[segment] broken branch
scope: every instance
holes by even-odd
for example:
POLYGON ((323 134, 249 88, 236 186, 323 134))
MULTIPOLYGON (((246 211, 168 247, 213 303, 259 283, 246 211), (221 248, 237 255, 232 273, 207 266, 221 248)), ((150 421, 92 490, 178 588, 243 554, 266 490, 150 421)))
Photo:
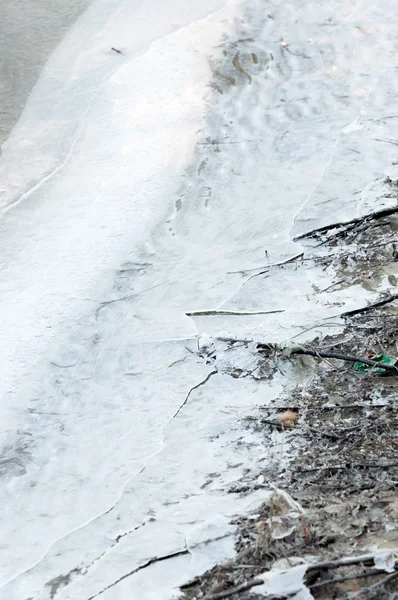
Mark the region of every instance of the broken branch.
POLYGON ((254 274, 251 278, 266 273, 271 268, 276 267, 280 267, 301 259, 306 260, 304 257, 304 252, 300 253, 295 255, 277 263, 273 263, 260 267, 251 268, 247 269, 243 269, 236 271, 227 272, 227 274, 248 274, 251 272, 261 270, 254 274))
POLYGON ((359 593, 363 597, 370 597, 370 593, 371 593, 378 588, 386 584, 395 579, 398 575, 398 571, 394 571, 396 572, 392 573, 386 577, 372 585, 366 588, 361 589, 359 592, 355 593, 356 594, 352 597, 358 597, 359 593))
POLYGON ((353 355, 348 355, 334 352, 320 351, 309 349, 302 348, 298 348, 291 351, 291 355, 307 355, 322 358, 332 358, 345 361, 352 362, 360 362, 372 367, 381 368, 391 371, 398 372, 398 368, 394 365, 390 365, 364 358, 353 355))
POLYGON ((194 311, 184 313, 188 316, 215 316, 219 315, 238 316, 264 315, 268 314, 272 314, 284 312, 284 310, 259 311, 239 311, 217 310, 204 310, 202 311, 194 311))
POLYGON ((314 236, 315 235, 325 233, 333 229, 350 226, 351 225, 355 226, 356 224, 372 219, 378 219, 398 212, 398 207, 392 207, 371 213, 365 216, 352 219, 348 221, 335 223, 323 226, 302 234, 294 238, 294 241, 314 236))
POLYGON ((339 471, 337 470, 358 469, 385 469, 394 468, 398 467, 398 462, 381 465, 376 465, 357 463, 348 463, 345 465, 337 466, 329 465, 311 468, 312 469, 299 469, 293 472, 300 473, 306 473, 324 470, 332 470, 339 471))
POLYGON ((361 578, 365 578, 375 576, 379 576, 384 573, 378 569, 372 569, 368 571, 360 574, 343 576, 341 577, 328 579, 308 586, 311 590, 320 588, 326 586, 344 582, 350 580, 355 580, 361 578))
POLYGON ((351 557, 347 557, 340 559, 330 561, 326 561, 313 564, 308 566, 307 571, 308 572, 315 570, 326 569, 333 569, 338 568, 342 566, 347 566, 357 564, 362 564, 374 561, 376 554, 366 554, 364 555, 355 556, 351 557))
POLYGON ((398 294, 393 294, 395 295, 391 295, 383 300, 377 302, 358 309, 350 310, 352 311, 347 311, 341 314, 342 317, 352 316, 358 314, 383 306, 393 301, 398 299, 398 294))

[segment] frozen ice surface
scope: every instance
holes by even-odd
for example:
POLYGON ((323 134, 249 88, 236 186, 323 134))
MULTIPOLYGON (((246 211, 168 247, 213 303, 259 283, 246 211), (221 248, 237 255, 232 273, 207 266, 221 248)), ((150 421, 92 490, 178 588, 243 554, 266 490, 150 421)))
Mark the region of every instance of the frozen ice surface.
POLYGON ((341 221, 390 202, 383 180, 397 162, 398 126, 395 39, 398 18, 394 1, 299 1, 287 3, 155 0, 142 3, 96 0, 80 18, 51 57, 0 157, 2 219, 0 223, 1 379, 3 386, 0 472, 1 485, 0 598, 15 599, 89 600, 98 596, 108 600, 170 598, 177 585, 232 553, 231 516, 259 504, 267 490, 239 499, 225 491, 250 468, 257 479, 254 457, 264 443, 262 436, 244 428, 240 419, 279 394, 282 384, 280 377, 268 382, 232 377, 235 367, 251 370, 257 366, 250 348, 229 354, 216 338, 228 335, 277 342, 312 334, 325 323, 340 328, 339 313, 365 299, 366 290, 315 293, 329 286, 331 274, 307 268, 267 268, 303 251, 293 236, 331 221, 341 221))

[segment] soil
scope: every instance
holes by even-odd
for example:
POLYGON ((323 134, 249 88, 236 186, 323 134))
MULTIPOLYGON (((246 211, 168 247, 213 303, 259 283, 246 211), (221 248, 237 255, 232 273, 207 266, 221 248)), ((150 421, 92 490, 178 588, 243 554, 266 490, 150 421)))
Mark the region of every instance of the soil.
MULTIPOLYGON (((230 493, 247 494, 259 487, 269 490, 273 484, 276 490, 255 513, 236 519, 236 557, 226 564, 218 565, 181 588, 183 600, 215 600, 226 597, 236 600, 272 598, 255 592, 254 579, 278 564, 287 568, 305 560, 311 564, 374 553, 377 548, 398 549, 398 436, 398 371, 379 372, 371 367, 361 374, 349 361, 304 357, 314 372, 310 384, 287 392, 261 411, 262 416, 249 419, 247 425, 262 429, 267 440, 275 429, 295 438, 296 450, 287 468, 280 470, 274 465, 264 468, 262 481, 240 481, 231 488, 230 493), (294 501, 301 507, 292 523, 289 519, 289 501, 294 501), (275 533, 275 526, 283 529, 275 533)), ((398 253, 397 248, 398 208, 340 225, 334 225, 311 233, 301 241, 307 251, 322 245, 329 253, 317 260, 334 269, 336 276, 334 286, 347 287, 360 284, 367 289, 376 288, 388 276, 389 289, 379 296, 375 306, 365 306, 344 315, 344 330, 339 334, 316 339, 307 347, 318 352, 331 351, 370 359, 380 353, 393 357, 398 357, 398 310, 397 293, 398 253)), ((374 561, 370 558, 351 565, 332 565, 308 569, 303 580, 315 599, 366 599, 376 597, 380 600, 398 598, 398 562, 389 572, 375 569, 374 561)), ((271 358, 279 363, 305 359, 293 353, 287 354, 271 344, 258 344, 257 350, 266 367, 271 358)), ((396 193, 396 183, 390 181, 392 193, 396 193)))

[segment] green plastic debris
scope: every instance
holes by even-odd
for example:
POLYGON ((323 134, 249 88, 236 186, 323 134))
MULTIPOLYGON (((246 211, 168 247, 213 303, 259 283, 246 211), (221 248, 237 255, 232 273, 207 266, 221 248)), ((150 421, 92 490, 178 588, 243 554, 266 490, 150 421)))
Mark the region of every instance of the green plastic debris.
MULTIPOLYGON (((355 362, 353 368, 358 372, 364 375, 370 371, 375 374, 382 374, 386 373, 386 369, 371 366, 366 364, 362 362, 355 362)), ((396 361, 394 357, 381 353, 370 357, 368 359, 381 364, 390 365, 394 365, 396 361)))

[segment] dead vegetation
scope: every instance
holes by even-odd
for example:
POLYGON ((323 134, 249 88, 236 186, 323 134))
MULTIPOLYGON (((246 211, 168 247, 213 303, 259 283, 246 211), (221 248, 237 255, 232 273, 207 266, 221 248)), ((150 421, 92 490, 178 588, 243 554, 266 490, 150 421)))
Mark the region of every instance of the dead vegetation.
MULTIPOLYGON (((323 260, 326 268, 332 267, 336 275, 336 286, 362 285, 367 289, 375 289, 387 277, 389 285, 374 303, 343 314, 345 329, 341 334, 313 340, 310 348, 294 347, 285 353, 271 343, 257 345, 266 370, 270 361, 295 361, 302 354, 310 354, 320 367, 308 387, 295 389, 263 409, 254 426, 262 428, 267 439, 275 429, 300 438, 301 450, 285 469, 276 471, 274 465, 263 469, 264 489, 275 489, 255 514, 236 519, 236 557, 227 564, 217 566, 184 586, 182 590, 184 600, 291 598, 294 594, 265 595, 255 590, 263 583, 264 573, 277 567, 289 569, 304 562, 309 563, 303 577, 306 588, 315 600, 366 600, 376 597, 380 600, 398 599, 398 373, 394 364, 381 372, 372 358, 381 353, 393 357, 398 357, 398 294, 393 290, 397 287, 398 259, 397 243, 398 217, 396 207, 344 224, 333 225, 309 233, 304 241, 313 247, 321 245, 332 251, 323 260), (374 556, 383 549, 397 549, 397 554, 391 553, 389 565, 380 565, 374 556), (362 373, 353 369, 353 361, 359 359, 369 367, 362 373)), ((259 487, 258 481, 231 487, 231 493, 246 494, 259 487)), ((392 193, 396 194, 396 185, 391 182, 392 193)))

